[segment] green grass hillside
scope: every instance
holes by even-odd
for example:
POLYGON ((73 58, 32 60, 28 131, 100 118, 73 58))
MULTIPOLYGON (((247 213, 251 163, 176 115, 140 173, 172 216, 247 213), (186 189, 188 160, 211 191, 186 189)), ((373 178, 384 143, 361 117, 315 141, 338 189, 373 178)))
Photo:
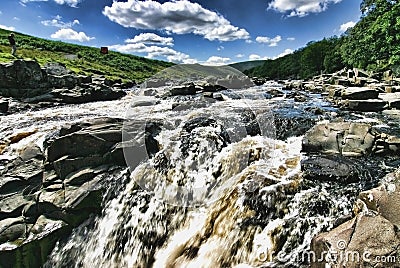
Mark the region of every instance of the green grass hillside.
POLYGON ((0 29, 0 62, 9 62, 18 58, 28 59, 32 59, 36 61, 42 66, 49 62, 58 62, 64 64, 68 68, 79 74, 89 75, 94 74, 100 74, 112 79, 121 79, 124 81, 133 80, 137 82, 142 82, 147 78, 166 68, 174 65, 174 64, 162 61, 152 60, 137 56, 110 51, 105 55, 100 53, 100 48, 83 46, 56 41, 48 40, 14 32, 17 43, 17 57, 13 57, 10 53, 11 49, 8 43, 7 37, 10 32, 6 30, 0 29))
POLYGON ((265 62, 265 60, 255 60, 251 61, 240 62, 232 64, 228 65, 242 72, 246 71, 256 67, 262 66, 265 62))

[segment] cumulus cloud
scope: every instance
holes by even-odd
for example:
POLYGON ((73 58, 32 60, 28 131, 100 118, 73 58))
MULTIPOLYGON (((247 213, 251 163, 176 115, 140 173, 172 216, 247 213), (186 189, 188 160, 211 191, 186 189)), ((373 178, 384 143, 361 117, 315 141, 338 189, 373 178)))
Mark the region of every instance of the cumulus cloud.
POLYGON ((226 57, 214 56, 212 56, 207 59, 207 61, 203 64, 206 65, 219 66, 228 64, 229 62, 230 64, 231 59, 226 57))
POLYGON ((11 26, 0 25, 0 28, 5 30, 14 31, 15 31, 15 28, 11 26))
POLYGON ((273 0, 269 5, 269 9, 275 10, 281 13, 289 13, 289 16, 298 16, 300 17, 305 16, 311 13, 319 13, 326 10, 331 3, 335 4, 340 2, 343 0, 273 0))
POLYGON ((246 55, 242 54, 238 54, 234 57, 238 58, 242 58, 246 55))
POLYGON ((80 0, 53 0, 58 4, 62 5, 64 4, 68 5, 72 7, 77 7, 77 5, 82 1, 80 0))
MULTIPOLYGON (((54 0, 54 2, 61 5, 65 4, 70 6, 73 7, 77 7, 77 5, 83 0, 54 0)), ((21 0, 20 2, 23 6, 27 6, 24 4, 31 2, 46 2, 49 0, 21 0)))
POLYGON ((355 26, 356 24, 356 22, 352 21, 348 21, 350 22, 347 22, 341 25, 339 30, 341 31, 339 32, 344 32, 349 28, 351 28, 355 26))
POLYGON ((172 46, 174 45, 174 41, 172 37, 162 37, 156 34, 152 33, 141 33, 133 38, 125 40, 126 43, 134 43, 153 44, 164 45, 168 46, 172 46))
POLYGON ((256 54, 252 54, 250 55, 249 56, 249 60, 266 60, 270 58, 268 57, 261 57, 260 55, 256 54))
POLYGON ((86 42, 96 38, 87 36, 84 32, 77 32, 72 29, 68 28, 62 28, 55 33, 51 35, 51 38, 58 39, 69 40, 73 40, 81 42, 86 42))
POLYGON ((190 33, 200 35, 209 40, 230 41, 241 39, 247 39, 250 37, 248 32, 244 29, 234 26, 226 19, 222 15, 204 8, 199 3, 193 3, 187 0, 183 0, 161 3, 151 0, 146 1, 130 0, 126 2, 120 2, 114 1, 111 6, 106 6, 102 13, 111 20, 125 27, 129 27, 148 30, 163 30, 169 33, 182 34, 186 34, 190 33))
POLYGON ((290 41, 295 41, 295 38, 293 37, 288 37, 287 40, 290 41))
POLYGON ((75 19, 74 21, 70 22, 64 22, 62 21, 62 17, 59 15, 57 15, 54 19, 50 20, 47 20, 41 21, 41 25, 42 24, 45 26, 51 26, 61 28, 71 28, 72 26, 80 24, 79 20, 75 19))
POLYGON ((273 58, 275 59, 285 56, 289 54, 291 54, 295 51, 291 49, 285 49, 284 51, 275 57, 273 58))
POLYGON ((267 44, 271 47, 274 47, 278 45, 278 44, 282 39, 283 38, 279 35, 275 36, 277 37, 271 38, 262 36, 258 36, 256 39, 256 42, 261 43, 267 44))
POLYGON ((121 44, 109 46, 110 49, 120 52, 125 53, 147 53, 147 58, 152 58, 161 57, 166 59, 171 62, 178 63, 184 63, 189 64, 196 63, 198 60, 193 59, 188 55, 184 53, 180 52, 168 47, 152 46, 147 46, 143 43, 126 43, 128 44, 119 45, 121 44))

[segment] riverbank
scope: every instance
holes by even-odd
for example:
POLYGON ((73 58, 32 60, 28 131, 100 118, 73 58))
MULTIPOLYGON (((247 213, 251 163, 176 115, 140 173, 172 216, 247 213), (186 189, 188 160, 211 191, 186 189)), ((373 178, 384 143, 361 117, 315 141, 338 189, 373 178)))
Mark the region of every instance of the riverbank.
MULTIPOLYGON (((142 87, 126 88, 102 78, 81 78, 69 86, 49 86, 54 76, 63 81, 75 80, 67 73, 58 75, 40 72, 24 71, 23 85, 36 86, 36 96, 7 96, 8 109, 2 115, 0 170, 1 174, 0 195, 0 259, 2 266, 9 267, 23 264, 30 267, 67 265, 74 266, 154 266, 187 265, 197 263, 213 266, 270 265, 308 266, 312 260, 298 260, 303 253, 337 250, 338 239, 344 239, 347 245, 340 250, 366 250, 373 255, 392 256, 398 243, 389 237, 396 237, 397 212, 397 188, 400 140, 399 118, 395 93, 397 85, 367 77, 362 84, 359 76, 348 77, 338 74, 309 81, 257 81, 258 86, 234 69, 186 67, 186 73, 179 69, 171 69, 169 77, 189 78, 196 82, 165 80, 165 73, 151 79, 142 87), (192 199, 166 196, 158 183, 164 180, 188 187, 204 183, 210 191, 194 193, 192 199), (75 99, 75 88, 104 86, 107 92, 122 92, 108 101, 78 95, 75 99), (126 153, 131 147, 136 154, 141 151, 144 144, 144 159, 137 160, 126 153), (359 233, 366 225, 370 226, 368 236, 347 234, 359 233), (141 188, 155 191, 156 197, 141 188), (380 235, 391 229, 390 236, 380 235), (375 246, 383 250, 376 253, 375 246), (172 206, 178 204, 190 207, 172 206)), ((9 94, 13 87, 3 85, 0 90, 9 94)), ((312 264, 318 268, 323 262, 312 264)))

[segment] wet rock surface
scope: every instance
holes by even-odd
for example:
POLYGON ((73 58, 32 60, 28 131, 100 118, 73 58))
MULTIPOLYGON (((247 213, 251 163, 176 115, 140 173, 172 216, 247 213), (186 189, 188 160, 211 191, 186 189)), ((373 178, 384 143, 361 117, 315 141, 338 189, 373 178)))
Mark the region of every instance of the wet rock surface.
POLYGON ((107 186, 104 182, 106 177, 122 167, 126 166, 122 153, 122 149, 118 149, 118 145, 121 141, 122 120, 110 118, 100 118, 89 122, 79 123, 64 127, 54 136, 48 138, 45 142, 44 150, 33 144, 28 145, 19 153, 18 157, 12 160, 0 160, 4 167, 0 171, 0 267, 14 267, 23 264, 27 267, 38 267, 42 265, 58 240, 71 232, 72 228, 80 224, 92 214, 100 212, 103 195, 107 186))
MULTIPOLYGON (((50 63, 41 68, 37 62, 28 60, 16 60, 13 62, 5 64, 0 64, 0 96, 15 98, 27 103, 83 103, 87 102, 112 100, 119 99, 127 94, 118 87, 114 87, 114 83, 104 77, 96 76, 92 77, 88 76, 77 75, 65 68, 65 66, 59 63, 50 63)), ((0 107, 0 112, 7 112, 4 103, 0 107)))
POLYGON ((355 217, 328 232, 320 234, 314 238, 311 245, 311 249, 315 252, 317 256, 321 256, 322 252, 336 252, 337 256, 343 256, 352 254, 353 258, 338 258, 336 262, 316 262, 311 265, 313 267, 325 267, 326 263, 330 264, 333 267, 396 267, 400 265, 400 234, 398 229, 398 225, 400 221, 398 205, 400 200, 399 184, 400 178, 400 168, 397 171, 386 176, 383 183, 379 187, 360 193, 357 200, 354 205, 355 217))
MULTIPOLYGON (((398 105, 398 93, 385 93, 387 84, 377 84, 378 80, 363 76, 350 78, 338 73, 332 76, 324 75, 312 81, 283 81, 284 87, 268 84, 268 80, 256 78, 257 93, 242 91, 241 96, 251 96, 271 105, 274 116, 273 122, 260 122, 251 107, 241 107, 237 117, 229 118, 239 124, 246 138, 260 136, 266 123, 274 127, 274 138, 290 142, 291 138, 302 136, 302 156, 288 159, 267 173, 260 176, 255 169, 243 176, 243 202, 249 212, 236 223, 243 230, 254 227, 267 228, 273 249, 287 253, 296 248, 308 250, 312 236, 311 250, 317 253, 338 249, 338 240, 344 240, 348 251, 369 251, 372 256, 397 254, 400 247, 400 238, 397 227, 400 222, 399 209, 400 195, 398 191, 399 171, 382 179, 386 174, 399 166, 400 139, 398 105), (289 171, 301 162, 301 172, 292 178, 289 171), (354 211, 348 209, 354 201, 354 211)), ((94 120, 83 120, 69 125, 56 127, 41 145, 30 143, 19 148, 16 158, 0 158, 0 267, 11 267, 23 263, 30 267, 40 267, 55 244, 92 215, 100 212, 108 184, 107 178, 126 166, 123 149, 130 145, 122 142, 122 119, 101 118, 94 120)), ((235 142, 230 128, 213 119, 196 115, 197 110, 213 104, 223 104, 241 97, 230 86, 235 87, 234 77, 227 77, 215 83, 201 81, 174 86, 169 85, 169 81, 149 80, 141 98, 135 99, 129 107, 147 112, 154 108, 183 114, 195 111, 187 122, 168 125, 168 120, 141 121, 130 127, 133 141, 137 130, 144 126, 144 152, 161 174, 171 170, 182 175, 179 185, 186 185, 185 165, 190 162, 194 166, 201 166, 216 154, 228 149, 235 142), (171 139, 178 144, 176 150, 168 151, 162 143, 162 131, 166 129, 172 132, 178 124, 183 128, 171 139), (179 162, 181 157, 187 162, 179 162)), ((15 103, 14 99, 1 99, 8 104, 0 104, 0 112, 11 113, 26 102, 40 109, 54 107, 54 103, 79 103, 120 98, 124 93, 113 88, 122 81, 111 81, 103 77, 78 77, 59 64, 51 64, 41 69, 33 63, 18 62, 15 66, 7 66, 13 70, 24 70, 12 79, 30 79, 40 86, 29 92, 35 95, 24 95, 32 84, 13 82, 17 90, 5 85, 1 92, 21 94, 23 102, 15 103)), ((156 229, 140 229, 140 236, 151 253, 151 264, 156 250, 153 245, 161 246, 167 239, 167 233, 158 234, 156 229)), ((9 136, 0 142, 0 154, 35 134, 34 130, 9 136)), ((123 221, 125 225, 137 213, 149 210, 150 197, 141 192, 142 199, 135 199, 139 190, 134 187, 129 203, 141 203, 140 209, 123 221)), ((121 253, 132 232, 132 226, 126 234, 121 226, 117 235, 121 253)), ((255 163, 260 160, 261 148, 255 147, 248 151, 248 163, 255 163)), ((230 215, 223 207, 211 217, 218 218, 223 223, 230 215)), ((232 169, 220 167, 210 171, 216 180, 225 172, 230 173, 232 169)), ((359 267, 361 263, 336 262, 332 267, 359 267)), ((196 256, 198 249, 196 244, 184 254, 196 256)), ((291 265, 307 267, 310 263, 287 262, 291 265)), ((313 267, 324 267, 325 263, 314 262, 313 267)), ((366 267, 379 264, 364 261, 366 267)), ((210 238, 213 226, 206 233, 210 238)), ((130 153, 138 153, 136 146, 130 153)), ((228 119, 222 112, 219 117, 228 119)), ((271 254, 270 258, 275 261, 276 257, 271 254)))

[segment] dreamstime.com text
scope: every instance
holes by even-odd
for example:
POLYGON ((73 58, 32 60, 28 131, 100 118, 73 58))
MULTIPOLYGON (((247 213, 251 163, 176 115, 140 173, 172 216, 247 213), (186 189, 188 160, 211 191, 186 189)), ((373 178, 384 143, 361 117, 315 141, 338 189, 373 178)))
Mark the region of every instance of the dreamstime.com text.
MULTIPOLYGON (((300 254, 295 254, 289 258, 286 252, 280 252, 276 255, 279 262, 286 263, 290 261, 297 263, 342 263, 340 264, 349 263, 379 263, 394 264, 398 260, 398 256, 380 256, 372 255, 371 252, 367 251, 362 252, 345 250, 347 245, 346 246, 346 241, 340 239, 337 243, 337 250, 323 251, 321 253, 317 253, 313 251, 308 251, 300 252, 300 254)), ((275 255, 274 252, 264 252, 260 251, 258 254, 258 260, 261 262, 267 262, 267 255, 275 255)))

